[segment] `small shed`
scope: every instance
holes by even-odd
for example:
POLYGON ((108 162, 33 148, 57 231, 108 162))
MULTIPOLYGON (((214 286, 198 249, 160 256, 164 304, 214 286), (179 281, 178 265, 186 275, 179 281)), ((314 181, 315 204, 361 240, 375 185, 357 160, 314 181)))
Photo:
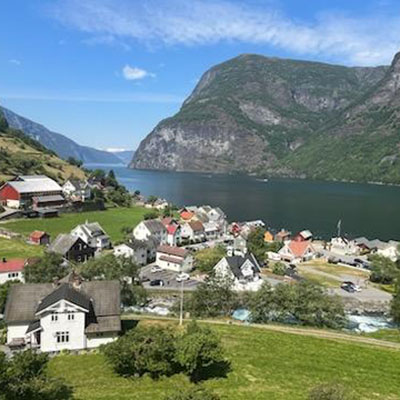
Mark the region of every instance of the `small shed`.
POLYGON ((31 233, 29 238, 31 243, 38 245, 46 245, 50 244, 50 235, 43 231, 34 231, 31 233))

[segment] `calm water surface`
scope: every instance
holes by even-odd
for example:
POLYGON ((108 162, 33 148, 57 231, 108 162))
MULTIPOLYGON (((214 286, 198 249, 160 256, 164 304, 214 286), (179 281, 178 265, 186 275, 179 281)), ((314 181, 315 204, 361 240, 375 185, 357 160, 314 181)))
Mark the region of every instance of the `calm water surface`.
POLYGON ((353 184, 284 179, 270 179, 266 182, 253 177, 225 175, 213 175, 202 173, 184 173, 132 170, 120 165, 107 166, 90 164, 87 168, 113 169, 120 182, 130 190, 140 190, 143 195, 154 195, 165 198, 178 206, 198 204, 208 204, 221 207, 227 214, 230 221, 241 220, 262 219, 270 227, 277 229, 284 227, 293 232, 306 228, 312 230, 314 234, 323 238, 328 238, 335 234, 338 220, 342 219, 342 231, 352 236, 363 236, 385 240, 400 239, 400 187, 360 184, 353 184))

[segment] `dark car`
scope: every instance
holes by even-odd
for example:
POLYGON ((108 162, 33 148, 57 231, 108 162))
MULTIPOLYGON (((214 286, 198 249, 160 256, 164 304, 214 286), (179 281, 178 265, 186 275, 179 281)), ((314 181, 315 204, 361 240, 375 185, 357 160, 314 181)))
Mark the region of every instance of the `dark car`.
POLYGON ((354 293, 356 290, 353 283, 351 282, 344 282, 341 284, 341 288, 346 291, 350 293, 354 293))
POLYGON ((150 281, 150 286, 164 286, 164 281, 160 279, 157 279, 150 281))

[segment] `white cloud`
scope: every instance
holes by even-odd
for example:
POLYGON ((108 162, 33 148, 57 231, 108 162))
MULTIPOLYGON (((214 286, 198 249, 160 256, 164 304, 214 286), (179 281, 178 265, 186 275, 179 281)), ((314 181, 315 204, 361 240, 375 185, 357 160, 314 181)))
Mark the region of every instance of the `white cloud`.
POLYGON ((123 75, 126 80, 139 80, 143 79, 147 77, 155 77, 155 74, 142 69, 137 67, 132 67, 129 65, 125 65, 122 70, 123 75))
POLYGON ((269 5, 261 5, 262 2, 253 2, 248 5, 232 0, 148 0, 137 1, 123 0, 116 1, 103 0, 60 0, 51 8, 51 15, 63 23, 95 36, 102 35, 124 39, 136 40, 147 45, 161 44, 166 45, 204 45, 227 41, 270 45, 298 55, 308 55, 349 64, 372 65, 389 62, 400 46, 400 17, 395 13, 353 17, 331 13, 314 16, 311 22, 304 22, 288 17, 269 5))
POLYGON ((16 59, 12 59, 8 60, 9 62, 9 63, 19 66, 21 65, 21 61, 20 61, 16 59))

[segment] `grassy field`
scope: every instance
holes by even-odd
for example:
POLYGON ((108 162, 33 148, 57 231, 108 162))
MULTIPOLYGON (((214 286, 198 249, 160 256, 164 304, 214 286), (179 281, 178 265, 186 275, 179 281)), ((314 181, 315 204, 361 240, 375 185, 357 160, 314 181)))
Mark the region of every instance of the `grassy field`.
POLYGON ((365 336, 377 339, 394 342, 396 343, 400 343, 400 330, 398 329, 382 329, 378 331, 370 333, 364 334, 365 336))
POLYGON ((38 246, 30 245, 21 240, 15 239, 11 240, 3 238, 0 238, 0 257, 13 258, 26 258, 40 256, 43 254, 43 247, 38 246))
POLYGON ((130 208, 114 208, 103 211, 84 212, 80 213, 62 214, 59 218, 49 219, 23 219, 6 222, 0 227, 28 236, 33 230, 42 230, 48 232, 53 239, 60 233, 67 233, 77 225, 86 221, 93 222, 97 221, 110 236, 113 241, 124 239, 121 230, 122 227, 134 227, 143 219, 143 215, 149 210, 141 207, 132 207, 130 208))
MULTIPOLYGON (((205 385, 215 390, 226 400, 288 400, 306 400, 310 389, 321 382, 340 381, 356 391, 360 399, 380 399, 393 400, 399 398, 400 388, 398 373, 400 366, 400 351, 355 343, 323 339, 269 331, 252 327, 228 325, 212 326, 220 335, 232 364, 232 370, 226 378, 220 378, 207 381, 205 385)), ((64 355, 53 358, 50 363, 50 373, 64 378, 74 386, 76 400, 132 399, 151 400, 163 399, 166 394, 180 390, 189 385, 187 378, 181 375, 155 381, 147 377, 136 379, 126 379, 116 376, 106 363, 101 354, 88 354, 84 355, 64 355)))

